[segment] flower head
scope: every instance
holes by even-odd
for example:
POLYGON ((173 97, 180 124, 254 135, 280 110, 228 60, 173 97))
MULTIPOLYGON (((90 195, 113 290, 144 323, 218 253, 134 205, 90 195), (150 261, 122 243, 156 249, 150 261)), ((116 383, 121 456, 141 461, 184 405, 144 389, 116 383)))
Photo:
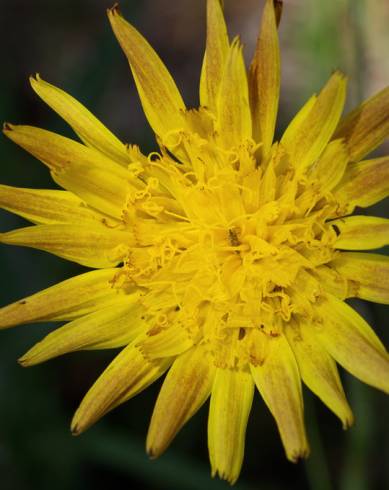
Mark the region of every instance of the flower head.
POLYGON ((137 146, 125 146, 85 108, 66 93, 37 77, 30 79, 34 91, 71 125, 83 143, 34 127, 6 124, 3 133, 47 165, 55 182, 67 190, 37 190, 0 186, 0 206, 35 223, 31 226, 0 234, 1 243, 36 247, 94 269, 0 309, 0 326, 50 320, 69 322, 48 335, 19 360, 26 367, 74 350, 123 348, 87 393, 74 417, 71 430, 78 435, 106 413, 140 392, 167 371, 152 417, 147 440, 147 451, 154 457, 162 453, 178 431, 210 396, 208 446, 213 473, 233 482, 238 478, 243 458, 245 433, 255 385, 276 420, 288 459, 294 461, 309 454, 303 419, 302 380, 341 420, 345 428, 354 421, 338 375, 337 362, 364 382, 389 393, 389 360, 387 352, 369 325, 344 300, 352 296, 382 303, 389 303, 389 259, 382 255, 356 251, 376 249, 389 243, 389 219, 349 214, 357 207, 367 207, 389 195, 389 157, 359 161, 382 142, 389 131, 389 89, 385 89, 341 120, 346 92, 346 77, 335 71, 319 94, 312 96, 290 123, 279 142, 274 140, 280 81, 280 67, 277 28, 282 2, 266 0, 255 55, 247 73, 239 39, 229 40, 219 0, 208 0, 206 52, 201 73, 199 109, 187 109, 169 72, 144 38, 122 18, 116 6, 107 12, 112 28, 128 59, 147 119, 157 138, 160 150, 145 157, 137 146))

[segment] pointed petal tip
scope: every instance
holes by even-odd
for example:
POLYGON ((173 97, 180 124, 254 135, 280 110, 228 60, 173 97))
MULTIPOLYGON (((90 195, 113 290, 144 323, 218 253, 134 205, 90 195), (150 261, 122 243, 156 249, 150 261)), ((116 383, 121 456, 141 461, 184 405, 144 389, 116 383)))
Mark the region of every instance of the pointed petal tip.
POLYGON ((298 463, 300 460, 309 458, 310 453, 310 449, 308 445, 303 447, 295 449, 288 453, 287 454, 287 458, 290 462, 294 463, 298 463))
POLYGON ((283 6, 283 0, 273 0, 275 13, 276 23, 277 27, 278 27, 281 21, 283 6))
POLYGON ((350 409, 350 413, 342 420, 342 428, 343 430, 347 430, 353 426, 355 422, 355 418, 353 413, 352 413, 350 409))
POLYGON ((339 70, 336 70, 336 73, 339 78, 340 81, 344 84, 345 90, 347 90, 349 78, 346 74, 339 70))
POLYGON ((162 453, 164 451, 159 451, 155 449, 157 448, 151 447, 146 444, 146 453, 150 460, 154 460, 158 458, 162 453))
POLYGON ((88 429, 93 423, 92 421, 92 423, 84 416, 84 420, 79 416, 78 409, 77 409, 72 418, 70 426, 70 431, 72 436, 78 436, 80 435, 88 429))
POLYGON ((38 361, 34 354, 36 350, 36 346, 34 346, 29 350, 17 360, 18 364, 22 367, 31 367, 38 364, 43 361, 39 361, 39 357, 38 356, 38 361))
POLYGON ((332 75, 338 76, 339 78, 346 79, 348 78, 346 74, 340 69, 339 68, 335 68, 332 73, 332 75))
POLYGON ((212 467, 211 472, 211 478, 215 478, 218 477, 222 480, 228 482, 231 486, 235 484, 238 479, 239 475, 233 475, 219 469, 215 467, 212 467))
POLYGON ((46 86, 50 86, 50 84, 41 78, 40 74, 37 71, 35 74, 31 74, 29 77, 29 81, 30 85, 34 91, 34 93, 35 91, 39 97, 40 93, 39 89, 41 89, 45 87, 46 86))
POLYGON ((117 1, 112 7, 107 9, 107 13, 109 17, 113 17, 118 16, 122 17, 122 16, 119 3, 117 1))
POLYGON ((26 356, 27 355, 24 355, 17 360, 18 364, 22 367, 29 367, 30 365, 26 356))
POLYGON ((242 48, 243 44, 242 45, 241 37, 240 35, 236 35, 233 39, 231 43, 231 46, 234 46, 238 48, 242 48))
POLYGON ((212 477, 214 477, 218 474, 219 478, 225 481, 231 485, 231 486, 235 484, 238 479, 239 475, 227 473, 226 471, 222 472, 216 470, 212 475, 212 477))
POLYGON ((15 126, 8 122, 4 122, 3 124, 3 128, 2 129, 4 134, 6 134, 13 130, 15 126))
MULTIPOLYGON (((329 80, 334 81, 335 81, 343 86, 344 90, 347 88, 348 78, 348 77, 344 72, 337 68, 332 71, 331 76, 329 80)), ((325 85, 323 88, 324 88, 327 86, 325 85)))
POLYGON ((42 81, 42 80, 39 73, 36 72, 36 73, 29 76, 29 80, 32 87, 38 83, 42 81))
POLYGON ((70 429, 72 437, 73 436, 78 436, 85 430, 76 423, 72 422, 71 425, 70 429))

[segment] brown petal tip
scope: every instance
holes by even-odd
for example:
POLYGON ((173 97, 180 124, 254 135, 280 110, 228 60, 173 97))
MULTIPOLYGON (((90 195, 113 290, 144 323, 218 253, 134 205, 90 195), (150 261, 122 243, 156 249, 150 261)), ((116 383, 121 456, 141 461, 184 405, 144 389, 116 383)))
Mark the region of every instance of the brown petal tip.
POLYGON ((37 82, 41 81, 41 78, 39 73, 37 73, 30 75, 29 78, 30 83, 37 82))
POLYGON ((112 7, 107 9, 107 14, 109 15, 113 15, 113 16, 117 15, 121 16, 121 12, 120 9, 119 4, 117 1, 112 7))
POLYGON ((72 424, 70 429, 72 436, 76 436, 80 435, 83 431, 81 427, 77 424, 72 424))
POLYGON ((3 125, 3 132, 6 133, 12 131, 14 129, 14 125, 10 124, 12 123, 4 122, 3 125))
POLYGON ((28 367, 29 365, 27 358, 24 356, 20 357, 17 361, 19 365, 20 364, 23 367, 28 367))
POLYGON ((348 418, 347 416, 347 419, 345 419, 342 425, 343 430, 347 430, 353 426, 355 422, 355 419, 353 414, 350 414, 348 418))
POLYGON ((307 459, 309 457, 310 451, 308 447, 306 447, 295 451, 294 452, 287 456, 288 460, 292 462, 293 463, 297 463, 301 460, 303 459, 307 459))
POLYGON ((157 452, 155 452, 153 448, 148 448, 147 447, 146 452, 150 460, 158 459, 159 455, 157 452))
POLYGON ((274 5, 275 15, 277 27, 279 26, 281 20, 283 7, 283 1, 281 0, 272 0, 274 1, 274 5))

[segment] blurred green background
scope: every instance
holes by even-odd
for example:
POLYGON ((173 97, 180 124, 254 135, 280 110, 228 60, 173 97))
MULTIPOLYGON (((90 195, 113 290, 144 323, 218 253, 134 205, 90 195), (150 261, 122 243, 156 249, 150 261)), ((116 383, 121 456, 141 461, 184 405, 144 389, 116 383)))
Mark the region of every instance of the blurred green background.
MULTIPOLYGON (((148 421, 159 387, 158 383, 109 415, 85 434, 77 438, 71 436, 68 428, 71 416, 82 396, 115 353, 110 351, 73 354, 34 368, 22 369, 15 360, 51 329, 53 325, 33 325, 0 332, 0 486, 1 490, 123 488, 199 490, 228 489, 228 483, 210 479, 206 443, 207 406, 184 428, 166 454, 157 461, 149 461, 143 450, 148 421)), ((28 75, 37 72, 45 79, 65 89, 85 104, 125 142, 138 143, 147 152, 154 148, 153 138, 141 110, 127 64, 110 30, 104 10, 112 4, 104 0, 12 0, 0 0, 0 30, 2 37, 2 75, 0 79, 0 114, 2 120, 35 125, 71 135, 65 124, 34 95, 28 84, 28 75)), ((262 401, 256 396, 248 427, 245 462, 236 490, 256 489, 367 490, 389 488, 389 453, 388 398, 342 372, 346 390, 356 416, 356 425, 346 433, 334 416, 305 389, 306 417, 312 452, 310 459, 296 465, 287 462, 274 424, 262 401)), ((279 129, 283 129, 290 118, 311 93, 318 90, 336 67, 350 75, 349 108, 381 88, 388 82, 389 4, 382 0, 286 0, 280 34, 283 60, 283 82, 279 129)), ((142 0, 123 0, 120 5, 124 15, 142 31, 159 52, 173 74, 189 107, 198 105, 197 88, 204 45, 205 27, 205 0, 142 0)), ((0 246, 1 304, 6 304, 80 272, 83 268, 38 251, 0 246)), ((2 136, 0 144, 0 181, 5 184, 29 187, 53 187, 46 168, 2 136)), ((252 55, 263 0, 224 0, 231 36, 241 32, 248 59, 252 55)), ((384 307, 356 301, 355 306, 369 320, 388 347, 389 337, 384 307)), ((24 220, 1 211, 1 232, 25 225, 24 220)), ((376 215, 387 215, 388 205, 381 204, 373 210, 376 215)), ((382 154, 388 150, 387 146, 375 153, 382 154)))

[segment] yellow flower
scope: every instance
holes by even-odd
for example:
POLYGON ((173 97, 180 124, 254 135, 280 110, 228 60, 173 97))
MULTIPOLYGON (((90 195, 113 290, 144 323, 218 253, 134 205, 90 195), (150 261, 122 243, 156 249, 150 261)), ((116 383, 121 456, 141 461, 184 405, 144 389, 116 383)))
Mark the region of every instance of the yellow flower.
POLYGON ((84 144, 35 127, 6 125, 3 133, 47 165, 55 182, 67 190, 37 190, 0 186, 0 206, 35 223, 31 226, 1 234, 0 242, 42 249, 94 269, 0 309, 0 326, 59 319, 70 322, 51 333, 19 359, 23 366, 30 366, 68 352, 84 349, 123 348, 90 389, 73 418, 72 431, 77 435, 113 408, 133 397, 167 371, 152 417, 146 447, 152 457, 162 453, 178 431, 210 396, 208 443, 212 472, 233 483, 238 477, 243 459, 245 431, 256 385, 275 419, 288 457, 292 462, 309 454, 304 425, 301 380, 339 417, 346 428, 354 421, 339 378, 336 362, 366 383, 389 393, 389 365, 387 352, 369 325, 344 300, 352 296, 381 303, 389 303, 389 257, 356 251, 376 249, 389 243, 389 219, 349 214, 357 207, 367 207, 389 195, 389 157, 359 161, 382 142, 389 131, 389 89, 383 90, 341 120, 346 91, 346 77, 335 71, 319 94, 311 97, 291 122, 279 142, 273 142, 279 95, 280 64, 277 32, 281 3, 267 0, 261 20, 261 29, 250 71, 246 72, 239 39, 229 40, 219 0, 208 0, 206 52, 201 74, 199 110, 187 110, 172 77, 146 40, 122 18, 116 6, 107 12, 112 28, 128 59, 146 115, 161 149, 145 157, 136 146, 125 146, 75 99, 38 77, 30 79, 34 91, 70 124, 84 144))

